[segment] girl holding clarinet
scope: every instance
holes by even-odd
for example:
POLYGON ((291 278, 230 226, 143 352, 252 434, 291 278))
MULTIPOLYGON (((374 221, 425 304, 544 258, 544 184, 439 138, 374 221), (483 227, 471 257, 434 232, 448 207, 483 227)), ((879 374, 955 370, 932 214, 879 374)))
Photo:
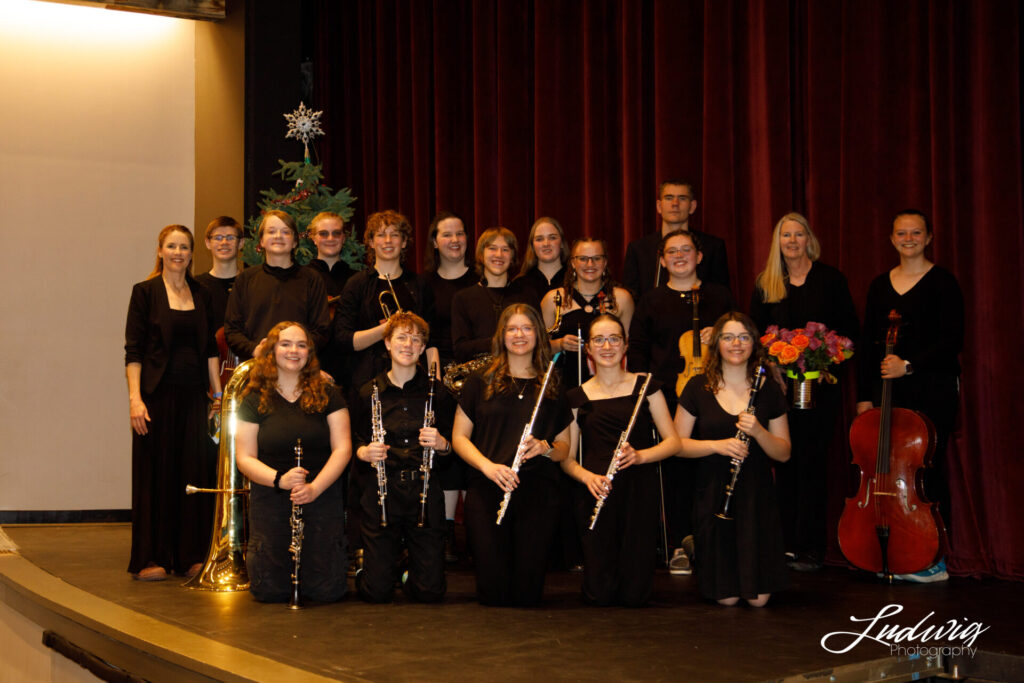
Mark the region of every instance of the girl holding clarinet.
POLYGON ((622 369, 628 345, 624 326, 618 318, 604 313, 590 324, 586 349, 595 369, 595 375, 581 386, 571 389, 566 396, 577 420, 570 426, 574 444, 585 431, 582 466, 573 457, 561 461, 562 469, 580 484, 574 492, 576 519, 580 529, 584 555, 583 596, 587 602, 598 605, 643 606, 651 595, 655 566, 658 520, 657 471, 646 465, 677 454, 680 445, 659 381, 622 369), (661 441, 654 445, 651 426, 658 429, 661 441), (614 456, 615 466, 609 467, 614 456))
POLYGON ((704 374, 691 378, 680 396, 674 424, 682 442, 681 456, 698 459, 694 508, 696 555, 695 562, 699 594, 724 606, 736 605, 742 597, 750 606, 763 607, 772 595, 788 583, 779 510, 771 478, 770 460, 785 462, 791 456, 786 401, 779 386, 774 381, 761 379, 760 366, 764 363, 757 327, 747 315, 734 311, 721 316, 714 326, 704 374), (741 468, 729 495, 725 490, 731 485, 733 468, 741 468))

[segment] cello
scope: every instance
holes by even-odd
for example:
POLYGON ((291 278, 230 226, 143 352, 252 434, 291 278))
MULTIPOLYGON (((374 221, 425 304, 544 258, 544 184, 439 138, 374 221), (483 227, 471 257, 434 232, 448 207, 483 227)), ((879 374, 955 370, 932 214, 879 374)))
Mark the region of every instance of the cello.
MULTIPOLYGON (((857 417, 850 428, 850 441, 854 464, 859 467, 859 484, 855 496, 847 498, 838 528, 840 548, 849 562, 859 568, 882 574, 891 582, 894 574, 906 574, 918 572, 932 565, 945 554, 945 528, 936 504, 929 502, 923 494, 922 477, 923 468, 929 465, 935 447, 936 433, 932 422, 923 413, 893 406, 892 378, 883 380, 881 407, 868 410, 857 417)), ((889 313, 890 325, 886 334, 885 356, 893 354, 897 341, 900 316, 896 309, 889 313)))

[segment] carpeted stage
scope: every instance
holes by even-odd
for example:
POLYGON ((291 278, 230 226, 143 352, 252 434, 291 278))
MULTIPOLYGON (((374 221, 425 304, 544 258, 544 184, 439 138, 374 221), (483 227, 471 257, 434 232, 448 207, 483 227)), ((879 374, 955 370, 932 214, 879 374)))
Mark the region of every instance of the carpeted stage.
MULTIPOLYGON (((533 609, 493 609, 476 605, 471 568, 460 565, 448 573, 449 593, 443 605, 409 604, 399 592, 393 605, 366 605, 351 594, 339 604, 310 606, 300 611, 256 603, 248 593, 214 593, 184 589, 177 578, 160 583, 137 583, 125 571, 130 539, 128 525, 4 526, 20 552, 0 555, 0 602, 57 635, 58 641, 148 680, 321 680, 325 678, 361 681, 734 680, 927 680, 931 674, 898 673, 950 670, 973 680, 1024 680, 1024 632, 1017 622, 1024 613, 1024 584, 960 578, 934 585, 886 585, 865 574, 834 567, 812 574, 793 573, 791 589, 774 597, 768 609, 722 608, 698 599, 692 578, 657 574, 653 604, 643 609, 587 607, 579 600, 579 575, 562 572, 549 574, 544 607, 533 609), (975 621, 987 628, 973 643, 978 652, 953 657, 891 656, 890 646, 864 639, 844 654, 832 654, 821 646, 823 636, 838 631, 863 633, 868 624, 851 622, 849 617, 871 618, 888 605, 901 605, 903 613, 882 618, 872 635, 886 625, 912 626, 925 619, 918 632, 954 619, 963 628, 975 621)), ((963 640, 922 641, 916 635, 900 644, 913 647, 963 647, 963 640)), ((827 643, 833 650, 848 647, 854 636, 833 636, 827 643)))

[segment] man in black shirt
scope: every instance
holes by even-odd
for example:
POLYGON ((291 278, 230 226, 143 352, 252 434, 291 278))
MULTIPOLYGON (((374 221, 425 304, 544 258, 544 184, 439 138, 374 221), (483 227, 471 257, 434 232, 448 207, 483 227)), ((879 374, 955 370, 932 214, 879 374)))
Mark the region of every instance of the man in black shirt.
POLYGON ((215 329, 222 327, 229 295, 239 271, 238 264, 238 256, 243 237, 242 227, 233 217, 221 216, 211 221, 206 228, 205 243, 213 258, 213 264, 210 271, 196 276, 196 280, 202 284, 210 293, 215 329))
POLYGON ((689 220, 697 208, 694 184, 686 180, 666 180, 659 185, 656 209, 661 221, 661 228, 658 232, 649 234, 630 243, 627 248, 623 273, 623 283, 631 292, 635 301, 639 302, 642 295, 664 281, 665 276, 661 271, 658 250, 662 237, 676 230, 685 230, 695 235, 702 246, 703 259, 698 266, 697 275, 700 280, 718 283, 730 289, 730 281, 725 242, 720 238, 689 228, 689 220))

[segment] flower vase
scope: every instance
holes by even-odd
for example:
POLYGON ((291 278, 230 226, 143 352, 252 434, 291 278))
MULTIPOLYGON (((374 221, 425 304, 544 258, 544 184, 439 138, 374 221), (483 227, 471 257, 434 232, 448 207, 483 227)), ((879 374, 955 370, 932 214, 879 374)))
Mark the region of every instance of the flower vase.
POLYGON ((818 371, 805 372, 802 381, 795 372, 788 369, 786 373, 789 381, 789 390, 791 404, 794 409, 805 410, 814 408, 815 404, 815 385, 822 374, 818 371))

